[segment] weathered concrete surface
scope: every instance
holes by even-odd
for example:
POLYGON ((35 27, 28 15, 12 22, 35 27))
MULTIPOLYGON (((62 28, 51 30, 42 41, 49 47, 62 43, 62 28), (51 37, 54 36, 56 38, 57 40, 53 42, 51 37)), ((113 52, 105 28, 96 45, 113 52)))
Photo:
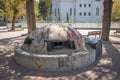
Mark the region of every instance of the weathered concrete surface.
MULTIPOLYGON (((102 52, 102 54, 100 58, 93 64, 79 70, 77 70, 69 72, 42 72, 38 70, 34 70, 22 67, 16 64, 13 59, 14 51, 15 50, 13 50, 16 44, 16 42, 20 44, 20 45, 23 44, 23 39, 24 41, 25 37, 18 37, 20 36, 16 34, 23 34, 27 32, 27 30, 23 32, 24 31, 16 31, 12 34, 6 30, 0 30, 0 80, 11 80, 9 79, 16 80, 119 80, 120 78, 120 44, 116 43, 118 42, 120 42, 120 36, 112 36, 112 40, 114 40, 115 44, 107 43, 103 43, 102 52), (116 41, 117 38, 117 42, 116 41)), ((82 31, 85 33, 87 33, 88 32, 84 32, 85 30, 82 31)), ((111 39, 111 36, 110 37, 111 39)))
MULTIPOLYGON (((35 30, 29 34, 25 40, 24 45, 23 43, 22 49, 24 49, 24 50, 36 53, 41 53, 39 54, 44 53, 49 53, 48 48, 47 50, 47 45, 49 41, 54 41, 53 44, 54 45, 55 45, 55 41, 61 41, 59 42, 65 41, 69 41, 71 43, 70 41, 73 41, 74 46, 76 50, 85 49, 85 41, 82 35, 76 30, 69 26, 57 25, 58 24, 54 25, 56 24, 52 25, 48 25, 35 30), (25 47, 27 47, 28 48, 27 50, 26 49, 25 47), (25 46, 26 45, 28 44, 28 46, 25 46)), ((59 46, 65 47, 66 46, 60 45, 56 45, 59 46)))
POLYGON ((71 53, 69 56, 69 53, 64 54, 52 55, 40 54, 42 55, 38 54, 40 55, 33 53, 27 52, 23 50, 19 47, 16 47, 15 49, 15 53, 14 58, 16 62, 17 63, 24 67, 31 68, 31 69, 35 69, 43 71, 67 71, 79 69, 89 65, 89 64, 93 64, 91 63, 95 62, 95 50, 85 51, 82 52, 82 51, 74 53, 71 53))

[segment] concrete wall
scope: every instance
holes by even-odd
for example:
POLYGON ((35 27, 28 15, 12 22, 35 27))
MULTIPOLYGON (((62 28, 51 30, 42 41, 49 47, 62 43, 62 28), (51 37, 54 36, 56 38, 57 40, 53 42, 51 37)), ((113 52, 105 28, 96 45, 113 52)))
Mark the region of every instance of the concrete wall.
POLYGON ((34 53, 35 54, 28 52, 24 52, 26 51, 21 50, 21 48, 15 48, 15 51, 14 58, 17 64, 18 64, 24 67, 28 68, 35 69, 43 71, 67 71, 76 70, 81 68, 85 68, 84 67, 89 65, 95 62, 95 50, 83 51, 78 52, 74 53, 72 53, 60 54, 54 55, 50 54, 52 55, 43 54, 39 55, 34 53))

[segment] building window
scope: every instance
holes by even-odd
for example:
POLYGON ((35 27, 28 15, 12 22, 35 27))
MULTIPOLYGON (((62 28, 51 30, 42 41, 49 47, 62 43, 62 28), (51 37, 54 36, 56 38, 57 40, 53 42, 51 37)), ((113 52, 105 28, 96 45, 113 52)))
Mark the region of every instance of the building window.
POLYGON ((74 17, 76 14, 76 8, 74 8, 74 17))
POLYGON ((94 0, 97 1, 101 1, 99 0, 94 0))
POLYGON ((70 17, 72 14, 72 8, 70 8, 70 17))
POLYGON ((96 8, 96 16, 99 16, 99 8, 96 8))
POLYGON ((82 7, 82 4, 78 5, 81 7, 82 7))
POLYGON ((90 7, 91 7, 91 4, 87 5, 90 7))
POLYGON ((58 15, 60 12, 58 7, 58 9, 58 15))
POLYGON ((79 16, 82 16, 82 13, 80 11, 79 16))
POLYGON ((86 7, 86 4, 84 4, 84 7, 86 7))
POLYGON ((84 16, 86 16, 86 12, 84 12, 84 16))
POLYGON ((89 11, 88 16, 91 16, 91 13, 89 11))
POLYGON ((51 41, 53 40, 45 40, 45 41, 47 44, 47 51, 58 50, 71 49, 75 49, 75 46, 74 41, 70 40, 65 40, 61 41, 63 40, 56 41, 58 40, 51 41))
POLYGON ((55 17, 56 15, 56 8, 55 10, 55 17))

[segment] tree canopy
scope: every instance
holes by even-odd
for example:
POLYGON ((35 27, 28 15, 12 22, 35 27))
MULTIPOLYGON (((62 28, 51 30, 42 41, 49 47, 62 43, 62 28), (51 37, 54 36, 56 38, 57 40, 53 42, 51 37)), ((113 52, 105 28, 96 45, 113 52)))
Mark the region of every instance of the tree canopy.
POLYGON ((114 0, 113 2, 112 15, 112 20, 114 20, 119 17, 120 19, 120 0, 114 0))
POLYGON ((43 20, 49 19, 51 15, 51 8, 52 0, 39 0, 39 6, 38 4, 39 12, 39 18, 43 20))
POLYGON ((12 20, 12 26, 11 30, 15 30, 15 26, 16 18, 23 14, 24 9, 25 5, 24 7, 25 0, 8 0, 9 4, 9 8, 8 6, 9 10, 10 14, 11 12, 12 20))
POLYGON ((26 0, 0 0, 0 5, 1 3, 0 7, 2 14, 2 16, 9 18, 13 19, 12 20, 12 26, 11 30, 15 30, 15 26, 16 18, 17 18, 21 16, 25 13, 25 3, 24 5, 25 1, 26 0))
POLYGON ((5 11, 3 12, 7 14, 7 17, 13 17, 13 13, 16 12, 18 13, 17 16, 18 17, 24 14, 25 12, 25 6, 24 8, 25 4, 24 6, 25 0, 0 0, 0 5, 1 3, 0 7, 1 11, 5 11))

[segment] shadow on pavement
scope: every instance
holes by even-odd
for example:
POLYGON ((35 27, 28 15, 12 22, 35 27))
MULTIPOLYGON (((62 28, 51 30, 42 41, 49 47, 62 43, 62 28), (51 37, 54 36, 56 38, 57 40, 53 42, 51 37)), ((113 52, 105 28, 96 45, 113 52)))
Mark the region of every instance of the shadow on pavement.
POLYGON ((66 72, 42 72, 37 70, 33 70, 22 67, 16 64, 14 60, 14 51, 15 43, 20 41, 16 41, 18 40, 23 40, 24 38, 19 37, 15 37, 13 38, 9 38, 0 40, 0 72, 0 80, 11 80, 9 79, 18 80, 35 80, 33 79, 42 80, 47 80, 45 79, 52 80, 119 80, 120 78, 120 53, 119 48, 120 50, 120 45, 118 44, 103 44, 103 48, 101 57, 94 63, 90 65, 79 70, 66 72), (3 50, 2 48, 3 46, 3 50))

